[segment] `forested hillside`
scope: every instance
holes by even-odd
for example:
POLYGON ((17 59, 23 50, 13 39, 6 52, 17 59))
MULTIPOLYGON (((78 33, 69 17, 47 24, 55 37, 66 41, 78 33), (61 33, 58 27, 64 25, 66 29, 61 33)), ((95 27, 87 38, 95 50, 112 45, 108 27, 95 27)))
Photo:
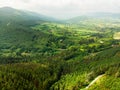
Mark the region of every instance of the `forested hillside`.
POLYGON ((120 30, 120 19, 118 14, 114 15, 108 14, 99 14, 99 16, 93 15, 89 17, 83 16, 78 17, 65 21, 61 21, 48 17, 31 12, 13 9, 13 8, 6 7, 4 8, 0 8, 0 90, 119 90, 120 78, 120 40, 119 36, 120 30), (100 76, 100 75, 104 75, 94 83, 88 88, 89 84, 96 78, 100 76), (107 15, 110 17, 112 18, 108 18, 107 15))

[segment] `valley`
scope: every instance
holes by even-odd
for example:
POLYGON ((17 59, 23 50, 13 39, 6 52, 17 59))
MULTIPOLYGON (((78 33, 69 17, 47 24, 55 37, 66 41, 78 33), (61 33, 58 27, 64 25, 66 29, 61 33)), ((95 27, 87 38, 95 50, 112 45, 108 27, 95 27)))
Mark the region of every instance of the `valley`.
POLYGON ((73 18, 65 21, 61 21, 48 17, 31 12, 20 11, 12 8, 6 8, 0 8, 0 20, 0 90, 81 90, 87 87, 89 87, 85 90, 119 90, 120 78, 120 18, 111 15, 110 18, 106 18, 106 16, 97 17, 92 15, 92 17, 88 16, 83 17, 83 16, 73 18), (94 81, 96 77, 100 78, 91 84, 90 88, 89 86, 93 80, 94 81), (103 74, 105 76, 99 76, 103 74))

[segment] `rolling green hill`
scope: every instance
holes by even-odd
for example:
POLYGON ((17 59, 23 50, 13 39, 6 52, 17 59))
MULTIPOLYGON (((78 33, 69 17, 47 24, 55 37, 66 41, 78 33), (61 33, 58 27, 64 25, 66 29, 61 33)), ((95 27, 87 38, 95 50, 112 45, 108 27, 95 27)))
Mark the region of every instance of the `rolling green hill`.
POLYGON ((1 54, 3 54, 7 56, 12 56, 12 54, 10 53, 17 52, 15 53, 19 52, 23 53, 36 52, 40 53, 43 52, 48 49, 49 50, 53 50, 46 46, 48 42, 50 42, 49 38, 57 38, 56 36, 52 35, 49 34, 51 33, 46 33, 42 31, 33 30, 32 27, 34 27, 36 25, 41 24, 47 22, 51 23, 49 22, 54 21, 54 22, 58 21, 52 18, 35 13, 27 11, 18 10, 8 7, 3 7, 5 8, 0 8, 0 38, 0 42, 1 54))

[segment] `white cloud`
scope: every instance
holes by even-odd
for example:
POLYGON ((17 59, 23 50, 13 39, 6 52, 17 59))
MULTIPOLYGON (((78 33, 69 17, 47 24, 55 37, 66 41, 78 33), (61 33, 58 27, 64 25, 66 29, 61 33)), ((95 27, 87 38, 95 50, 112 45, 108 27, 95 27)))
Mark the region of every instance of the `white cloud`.
POLYGON ((120 14, 120 0, 0 0, 0 7, 6 6, 10 6, 15 8, 28 10, 35 11, 36 11, 40 13, 57 17, 64 17, 77 16, 82 13, 91 12, 119 12, 120 14))

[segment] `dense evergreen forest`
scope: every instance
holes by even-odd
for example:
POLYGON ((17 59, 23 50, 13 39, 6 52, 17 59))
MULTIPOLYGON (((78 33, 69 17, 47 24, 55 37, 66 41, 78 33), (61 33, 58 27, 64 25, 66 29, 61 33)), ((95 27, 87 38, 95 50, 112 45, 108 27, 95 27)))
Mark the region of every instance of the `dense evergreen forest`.
POLYGON ((96 17, 82 17, 84 16, 74 18, 64 21, 55 20, 55 19, 40 15, 17 10, 10 8, 0 8, 0 90, 119 90, 120 88, 120 29, 120 18, 118 17, 114 18, 112 15, 109 19, 101 16, 100 18, 96 17), (88 88, 86 88, 92 81, 100 75, 105 75, 99 79, 88 88))

